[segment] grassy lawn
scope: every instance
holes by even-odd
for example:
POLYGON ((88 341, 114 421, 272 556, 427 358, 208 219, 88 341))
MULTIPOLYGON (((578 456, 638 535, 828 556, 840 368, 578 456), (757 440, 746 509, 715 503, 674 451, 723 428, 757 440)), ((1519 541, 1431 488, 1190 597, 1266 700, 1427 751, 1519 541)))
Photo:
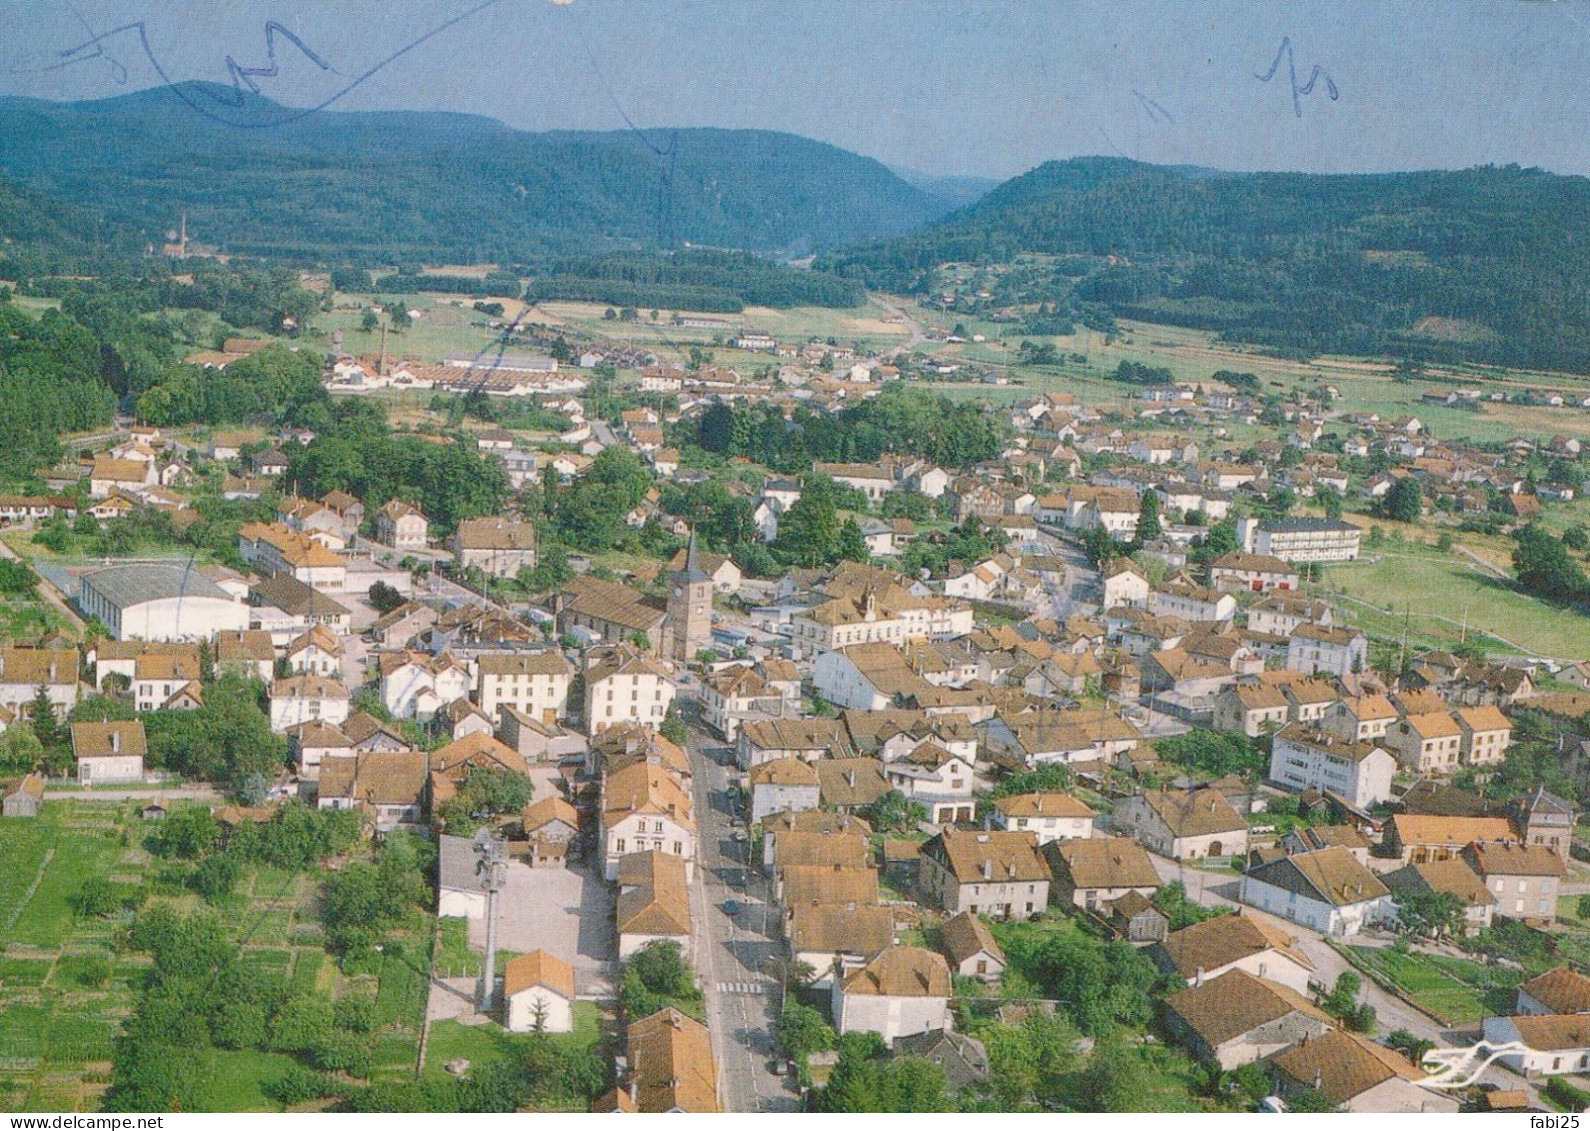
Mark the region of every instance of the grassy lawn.
MULTIPOLYGON (((447 1062, 459 1059, 468 1060, 473 1067, 507 1059, 529 1039, 528 1035, 509 1033, 494 1023, 466 1025, 450 1019, 432 1025, 427 1051, 425 1076, 445 1076, 447 1062)), ((574 1030, 567 1034, 553 1034, 552 1039, 571 1048, 587 1048, 597 1044, 602 1038, 602 1016, 600 1008, 592 1001, 576 1001, 573 1008, 574 1030)))
POLYGON ((1414 952, 1399 954, 1392 949, 1360 946, 1336 946, 1338 950, 1355 966, 1385 988, 1401 990, 1427 1011, 1451 1024, 1471 1023, 1496 1014, 1511 1012, 1515 987, 1528 976, 1520 972, 1467 960, 1414 952))
POLYGON ((1390 610, 1392 615, 1380 614, 1361 605, 1348 604, 1348 610, 1355 622, 1378 636, 1400 636, 1403 614, 1409 614, 1409 628, 1432 643, 1455 644, 1462 635, 1465 616, 1469 633, 1483 632, 1536 654, 1557 657, 1582 657, 1590 625, 1590 618, 1553 607, 1514 590, 1476 569, 1466 558, 1426 547, 1390 547, 1368 551, 1366 559, 1328 567, 1322 584, 1325 589, 1390 610))

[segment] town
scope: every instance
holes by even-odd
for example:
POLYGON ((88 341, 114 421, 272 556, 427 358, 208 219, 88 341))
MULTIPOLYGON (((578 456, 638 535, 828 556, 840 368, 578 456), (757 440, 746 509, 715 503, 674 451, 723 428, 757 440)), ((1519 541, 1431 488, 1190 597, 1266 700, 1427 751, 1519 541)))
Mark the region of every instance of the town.
MULTIPOLYGON (((1151 386, 1119 412, 1055 391, 947 410, 963 449, 938 460, 893 452, 783 471, 748 456, 768 421, 855 433, 878 419, 926 450, 948 440, 909 413, 920 363, 908 352, 790 342, 702 318, 699 328, 780 362, 754 375, 592 340, 579 358, 505 354, 495 366, 396 357, 384 326, 376 355, 329 354, 316 376, 329 424, 242 433, 127 422, 45 476, 60 494, 6 498, 9 591, 35 603, 51 630, 0 651, 7 766, 3 819, 16 874, 6 917, 18 927, 55 907, 71 921, 9 943, 1 990, 14 1017, 68 978, 102 992, 141 954, 191 953, 199 905, 269 926, 211 946, 242 971, 265 971, 252 1030, 212 1030, 218 1056, 296 1058, 262 1093, 283 1104, 406 1094, 510 1062, 516 1033, 556 1036, 538 1101, 609 1110, 842 1110, 899 1088, 1014 1108, 1144 1075, 1174 1097, 1311 1110, 1424 1111, 1537 1106, 1590 1066, 1590 992, 1575 843, 1590 663, 1512 652, 1481 632, 1432 648, 1329 583, 1333 571, 1403 548, 1428 515, 1450 546, 1466 514, 1519 528, 1573 495, 1579 442, 1491 450, 1431 435, 1418 419, 1341 411, 1329 385, 1260 407, 1238 376, 1151 386), (472 406, 454 427, 403 441, 466 457, 493 497, 440 518, 424 505, 445 483, 352 490, 362 477, 323 462, 395 405, 388 390, 442 390, 472 406), (1425 1085, 1424 1052, 1483 1041, 1530 1047, 1481 1066, 1471 1092, 1425 1085), (489 424, 497 400, 528 405, 537 428, 489 424), (1222 432, 1264 417, 1276 436, 1232 442, 1222 432), (316 922, 313 871, 330 868, 316 922), (67 855, 87 870, 53 880, 67 855)), ((239 337, 186 363, 216 373, 309 360, 304 344, 239 337)), ((118 1050, 112 1081, 146 1107, 191 1087, 118 1050)))

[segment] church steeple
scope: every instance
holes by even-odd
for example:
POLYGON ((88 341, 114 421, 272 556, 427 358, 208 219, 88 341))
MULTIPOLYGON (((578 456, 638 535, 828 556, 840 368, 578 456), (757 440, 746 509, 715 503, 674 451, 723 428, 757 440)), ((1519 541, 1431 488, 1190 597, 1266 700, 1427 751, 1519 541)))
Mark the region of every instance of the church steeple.
POLYGON ((670 574, 667 610, 674 658, 685 663, 692 660, 698 652, 711 645, 711 626, 712 578, 700 565, 696 534, 692 527, 683 568, 670 574))

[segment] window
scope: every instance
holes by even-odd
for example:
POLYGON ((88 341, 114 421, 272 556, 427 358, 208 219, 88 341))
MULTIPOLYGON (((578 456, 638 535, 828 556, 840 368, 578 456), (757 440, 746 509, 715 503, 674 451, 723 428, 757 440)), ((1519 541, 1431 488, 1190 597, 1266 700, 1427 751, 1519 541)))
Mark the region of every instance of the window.
POLYGON ((614 843, 614 848, 616 853, 621 854, 625 853, 626 843, 624 838, 617 838, 614 843))

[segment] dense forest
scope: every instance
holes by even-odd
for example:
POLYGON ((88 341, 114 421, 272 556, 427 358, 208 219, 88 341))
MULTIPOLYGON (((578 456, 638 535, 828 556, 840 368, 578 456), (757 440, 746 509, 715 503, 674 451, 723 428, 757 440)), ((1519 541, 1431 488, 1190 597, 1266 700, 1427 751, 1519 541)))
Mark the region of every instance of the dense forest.
POLYGON ((529 284, 526 297, 533 300, 586 300, 638 308, 662 308, 737 312, 748 304, 780 308, 798 306, 855 307, 865 302, 865 290, 859 282, 826 273, 792 269, 743 252, 692 250, 672 254, 622 253, 560 260, 529 284))
POLYGON ((1046 163, 918 234, 878 242, 819 260, 819 266, 882 288, 926 295, 952 289, 939 269, 946 262, 1011 265, 1023 254, 1055 257, 1007 268, 993 304, 1046 303, 1064 315, 1094 303, 1119 316, 1212 329, 1226 337, 1303 355, 1330 351, 1590 371, 1590 180, 1513 167, 1353 176, 1266 173, 1214 174, 1168 170, 1111 157, 1046 163))
POLYGON ((187 211, 190 238, 230 251, 317 262, 359 256, 368 265, 410 260, 522 262, 547 253, 586 254, 598 247, 709 245, 800 252, 910 231, 947 210, 952 204, 908 184, 878 162, 819 142, 774 132, 706 129, 534 134, 518 132, 488 118, 446 113, 320 112, 272 129, 236 129, 197 114, 171 89, 157 88, 114 99, 76 103, 0 98, 0 174, 80 207, 124 220, 157 239, 187 211))

